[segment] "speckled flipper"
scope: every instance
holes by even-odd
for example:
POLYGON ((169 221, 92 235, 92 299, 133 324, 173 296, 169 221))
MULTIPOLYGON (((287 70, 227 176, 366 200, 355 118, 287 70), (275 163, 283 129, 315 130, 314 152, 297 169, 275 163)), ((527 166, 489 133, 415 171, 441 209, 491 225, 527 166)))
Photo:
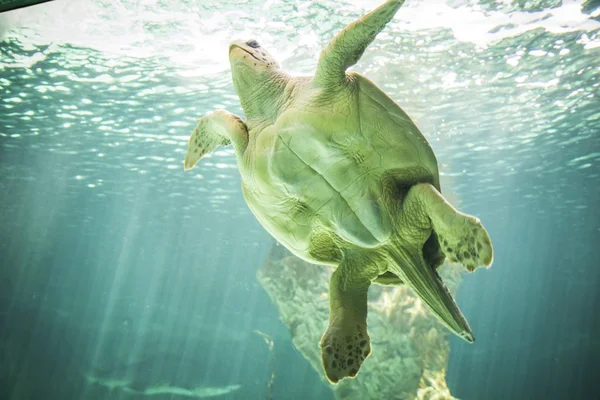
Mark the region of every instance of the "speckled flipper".
POLYGON ((446 218, 451 221, 447 224, 443 222, 437 223, 434 222, 434 228, 437 232, 439 241, 443 251, 452 263, 460 262, 468 271, 472 272, 479 266, 489 267, 492 263, 493 259, 493 249, 489 235, 481 223, 478 218, 457 212, 453 218, 446 218))
POLYGON ((432 267, 425 262, 421 249, 426 240, 430 237, 432 228, 436 233, 442 250, 452 255, 452 251, 461 247, 449 247, 464 243, 468 243, 469 255, 473 251, 473 265, 465 264, 470 269, 474 269, 476 265, 490 265, 494 256, 490 239, 485 230, 476 218, 460 213, 449 204, 433 185, 422 182, 411 187, 402 202, 402 210, 399 216, 399 233, 405 242, 390 247, 390 255, 395 262, 390 265, 390 270, 411 286, 428 307, 445 325, 459 336, 470 342, 474 340, 470 327, 448 290, 432 267))
POLYGON ((330 326, 321 341, 320 345, 322 348, 322 362, 326 375, 330 382, 335 383, 346 377, 355 377, 365 359, 371 353, 370 338, 367 332, 366 324, 355 324, 349 323, 330 326))
POLYGON ((225 146, 233 143, 236 148, 236 153, 242 153, 247 144, 248 138, 248 134, 246 125, 239 116, 235 115, 224 110, 217 110, 197 120, 198 124, 189 138, 188 147, 184 163, 184 169, 188 170, 192 169, 201 157, 213 151, 220 145, 225 146))
POLYGON ((490 237, 478 218, 460 212, 453 208, 433 186, 426 184, 417 185, 421 202, 423 203, 436 233, 442 250, 451 262, 460 262, 470 273, 480 266, 489 267, 493 260, 493 249, 490 237))
POLYGON ((326 375, 330 382, 335 383, 346 377, 355 377, 364 361, 371 352, 370 340, 367 330, 367 293, 370 282, 378 276, 379 272, 362 258, 354 255, 345 257, 332 275, 330 283, 330 314, 328 327, 319 344, 322 349, 322 362, 326 375))

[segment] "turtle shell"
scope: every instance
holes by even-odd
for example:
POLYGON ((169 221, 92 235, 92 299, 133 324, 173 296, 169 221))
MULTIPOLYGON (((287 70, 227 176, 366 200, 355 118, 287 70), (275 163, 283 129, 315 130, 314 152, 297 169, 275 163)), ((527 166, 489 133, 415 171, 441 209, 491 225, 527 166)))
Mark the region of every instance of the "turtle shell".
POLYGON ((429 182, 439 189, 439 178, 436 158, 429 144, 406 113, 368 79, 356 74, 350 74, 348 86, 333 96, 309 87, 305 88, 306 92, 277 118, 275 124, 259 132, 251 132, 246 163, 249 167, 242 174, 247 202, 259 220, 275 237, 294 252, 304 252, 308 247, 311 235, 317 228, 329 231, 343 240, 363 248, 376 247, 386 242, 395 229, 394 207, 399 205, 406 190, 418 182, 429 182))

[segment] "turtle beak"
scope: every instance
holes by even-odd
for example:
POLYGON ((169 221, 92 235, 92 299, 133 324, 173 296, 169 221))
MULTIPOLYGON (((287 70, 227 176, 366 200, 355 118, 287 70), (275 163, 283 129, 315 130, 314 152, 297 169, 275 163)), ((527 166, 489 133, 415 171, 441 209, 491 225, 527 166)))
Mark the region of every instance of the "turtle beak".
POLYGON ((253 40, 246 41, 240 40, 233 40, 229 46, 229 55, 230 61, 233 60, 241 58, 243 59, 245 55, 249 55, 256 61, 251 61, 255 67, 257 61, 259 65, 265 66, 268 68, 280 68, 279 64, 271 54, 261 46, 257 41, 253 40))
POLYGON ((236 47, 243 48, 244 42, 241 40, 233 40, 229 45, 229 51, 230 53, 232 49, 236 47))
POLYGON ((234 49, 239 49, 251 55, 252 55, 251 47, 250 49, 243 40, 235 40, 230 43, 228 51, 230 55, 231 53, 234 49))

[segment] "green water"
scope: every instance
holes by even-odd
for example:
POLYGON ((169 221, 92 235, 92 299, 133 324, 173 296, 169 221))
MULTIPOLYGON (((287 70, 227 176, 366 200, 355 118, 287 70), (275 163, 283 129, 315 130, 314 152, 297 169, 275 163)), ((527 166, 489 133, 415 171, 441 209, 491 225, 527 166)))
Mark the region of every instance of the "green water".
MULTIPOLYGON (((146 397, 89 383, 85 375, 104 372, 129 377, 133 367, 139 385, 173 383, 231 390, 217 399, 266 399, 270 374, 274 372, 273 399, 332 399, 334 394, 291 343, 289 333, 255 276, 273 242, 244 204, 232 148, 222 148, 191 172, 183 172, 183 157, 195 119, 219 107, 243 115, 228 73, 227 43, 234 38, 258 38, 290 73, 312 74, 319 52, 336 33, 375 4, 369 1, 152 1, 64 0, 0 15, 0 171, 0 397, 10 399, 125 399, 146 397), (272 336, 275 346, 272 354, 255 329, 272 336)), ((496 252, 493 269, 466 276, 456 298, 478 339, 473 346, 452 337, 447 379, 452 395, 465 400, 528 399, 587 399, 598 393, 600 274, 597 258, 600 233, 600 25, 596 3, 572 1, 420 1, 408 1, 353 70, 366 74, 403 107, 426 135, 437 155, 445 191, 453 193, 461 210, 478 216, 491 234, 496 252)), ((162 394, 152 398, 186 398, 162 394)))

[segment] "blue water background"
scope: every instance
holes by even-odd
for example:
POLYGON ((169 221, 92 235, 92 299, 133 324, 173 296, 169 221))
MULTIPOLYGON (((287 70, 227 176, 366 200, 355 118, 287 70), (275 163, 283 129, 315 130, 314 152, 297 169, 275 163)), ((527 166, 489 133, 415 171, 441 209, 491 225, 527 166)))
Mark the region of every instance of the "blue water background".
MULTIPOLYGON (((243 388, 219 399, 265 399, 270 372, 275 372, 274 399, 333 399, 328 387, 293 346, 275 308, 254 277, 273 243, 245 206, 232 151, 224 149, 190 173, 183 172, 182 161, 193 120, 218 106, 242 115, 227 71, 183 79, 160 56, 144 59, 110 55, 80 46, 31 44, 22 33, 9 35, 0 47, 0 333, 2 341, 0 399, 74 398, 89 399, 130 397, 86 384, 85 375, 95 368, 111 369, 129 361, 185 354, 198 361, 192 364, 199 385, 214 387, 238 384, 243 388), (265 332, 274 339, 273 365, 265 342, 254 330, 265 332)), ((442 35, 452 54, 444 69, 455 72, 455 81, 479 75, 483 83, 441 89, 436 75, 419 84, 418 71, 425 65, 436 70, 438 40, 415 44, 421 37, 404 36, 402 48, 380 46, 382 59, 375 49, 356 70, 367 73, 414 117, 435 149, 448 190, 455 194, 463 211, 479 216, 491 234, 496 252, 493 268, 465 276, 456 299, 478 338, 473 346, 452 337, 447 379, 454 396, 469 400, 524 399, 590 399, 600 393, 600 317, 600 271, 597 254, 600 243, 600 119, 598 47, 585 49, 584 37, 598 38, 598 31, 557 34, 537 30, 519 35, 481 52, 468 44, 452 44, 442 35), (571 52, 559 61, 526 53, 533 48, 552 52, 557 43, 571 52), (517 69, 505 62, 510 51, 526 49, 517 69), (514 82, 535 80, 546 83, 559 76, 559 85, 522 87, 514 82), (433 87, 421 93, 412 89, 432 82, 433 87), (407 47, 413 50, 414 58, 406 56, 407 47)))

